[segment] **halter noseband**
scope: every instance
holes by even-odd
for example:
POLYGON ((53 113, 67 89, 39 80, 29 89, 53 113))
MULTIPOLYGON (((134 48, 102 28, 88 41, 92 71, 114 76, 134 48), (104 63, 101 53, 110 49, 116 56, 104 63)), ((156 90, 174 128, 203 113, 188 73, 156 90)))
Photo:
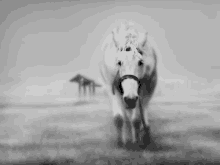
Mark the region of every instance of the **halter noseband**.
MULTIPOLYGON (((122 95, 123 93, 123 89, 121 83, 126 79, 133 79, 134 80, 139 84, 138 93, 138 95, 140 91, 139 88, 140 90, 140 85, 141 85, 140 81, 136 76, 132 75, 125 75, 118 79, 118 82, 116 82, 115 87, 119 89, 118 90, 122 95)), ((113 95, 115 93, 113 88, 113 95)))
POLYGON ((132 75, 126 75, 122 76, 119 80, 119 84, 121 84, 123 80, 128 79, 133 79, 138 82, 139 85, 139 80, 136 76, 132 75))

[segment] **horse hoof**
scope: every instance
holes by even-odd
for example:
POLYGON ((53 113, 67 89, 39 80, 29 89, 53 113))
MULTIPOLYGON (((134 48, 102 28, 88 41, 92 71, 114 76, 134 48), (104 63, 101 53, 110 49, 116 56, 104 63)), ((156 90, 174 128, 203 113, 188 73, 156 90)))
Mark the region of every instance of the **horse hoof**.
POLYGON ((139 136, 140 136, 139 145, 139 146, 141 149, 145 149, 151 142, 150 130, 151 129, 147 128, 143 130, 142 130, 139 136))
POLYGON ((117 148, 122 148, 123 146, 123 142, 121 140, 117 140, 116 145, 117 148))
POLYGON ((128 140, 130 141, 125 142, 124 147, 126 147, 124 148, 128 150, 132 150, 134 146, 135 145, 131 142, 133 141, 128 140))

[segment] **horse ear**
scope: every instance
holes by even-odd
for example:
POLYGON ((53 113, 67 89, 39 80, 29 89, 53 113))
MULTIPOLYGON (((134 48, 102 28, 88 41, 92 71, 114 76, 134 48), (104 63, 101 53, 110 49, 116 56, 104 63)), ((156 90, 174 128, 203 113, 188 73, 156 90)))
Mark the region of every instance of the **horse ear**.
POLYGON ((146 32, 143 40, 141 43, 141 47, 145 47, 147 42, 148 36, 148 32, 146 32))
POLYGON ((115 38, 115 32, 113 30, 112 33, 113 41, 117 49, 119 48, 119 45, 115 38))

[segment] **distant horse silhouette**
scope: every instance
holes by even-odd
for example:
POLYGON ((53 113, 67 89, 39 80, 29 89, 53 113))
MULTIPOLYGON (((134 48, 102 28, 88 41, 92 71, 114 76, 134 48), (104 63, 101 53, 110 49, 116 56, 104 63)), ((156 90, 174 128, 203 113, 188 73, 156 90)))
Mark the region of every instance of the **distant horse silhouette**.
POLYGON ((89 91, 90 96, 94 96, 95 94, 95 89, 96 87, 100 87, 101 85, 95 83, 95 81, 85 77, 85 76, 80 75, 82 74, 78 74, 70 80, 70 82, 74 82, 78 83, 78 90, 79 96, 80 98, 82 94, 84 94, 85 97, 86 95, 87 88, 86 90, 87 86, 89 91), (83 89, 83 93, 82 92, 83 89))

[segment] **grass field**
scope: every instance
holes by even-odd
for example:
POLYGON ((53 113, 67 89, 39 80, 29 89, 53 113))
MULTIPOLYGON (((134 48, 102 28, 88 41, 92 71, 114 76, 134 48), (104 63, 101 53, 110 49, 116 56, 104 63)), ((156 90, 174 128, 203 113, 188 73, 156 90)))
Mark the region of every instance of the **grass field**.
POLYGON ((150 106, 149 111, 149 115, 152 137, 152 143, 143 151, 126 151, 115 146, 115 130, 112 123, 111 112, 109 105, 107 101, 96 102, 79 102, 75 104, 55 105, 27 105, 3 106, 0 117, 1 121, 0 127, 1 131, 0 136, 0 159, 2 164, 92 164, 98 165, 111 164, 162 164, 220 164, 220 119, 219 104, 215 102, 173 103, 155 103, 150 106))

